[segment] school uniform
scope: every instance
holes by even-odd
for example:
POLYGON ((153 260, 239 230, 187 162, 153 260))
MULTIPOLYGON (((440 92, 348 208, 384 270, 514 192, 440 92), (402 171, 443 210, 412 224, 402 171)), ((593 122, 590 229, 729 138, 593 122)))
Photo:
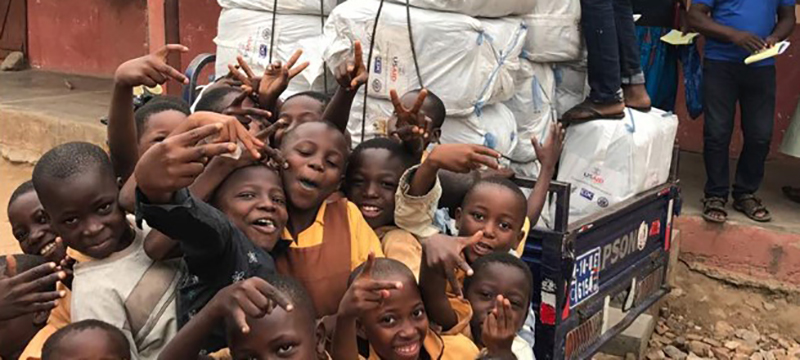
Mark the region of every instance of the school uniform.
MULTIPOLYGON (((184 254, 183 259, 187 270, 179 285, 178 312, 178 326, 182 327, 213 298, 218 291, 236 282, 253 277, 265 277, 277 271, 271 254, 256 245, 219 210, 191 195, 187 189, 182 189, 176 192, 168 204, 151 204, 137 188, 137 218, 144 220, 154 228, 173 239, 178 240, 184 254)), ((213 352, 227 345, 223 328, 218 328, 208 337, 203 347, 205 352, 213 352)), ((279 252, 289 246, 288 242, 278 242, 272 252, 279 252)))
POLYGON ((406 265, 413 273, 417 282, 419 279, 419 274, 421 261, 422 247, 420 241, 411 233, 396 226, 384 226, 375 230, 376 234, 380 239, 383 252, 386 257, 392 259, 399 261, 406 265))
POLYGON ((351 272, 366 260, 371 251, 378 257, 384 257, 378 237, 365 220, 357 206, 343 197, 336 196, 323 203, 320 207, 314 222, 306 229, 299 233, 295 240, 286 228, 283 237, 292 243, 280 256, 275 259, 278 272, 294 277, 305 287, 312 299, 319 317, 336 314, 339 304, 347 289, 347 281, 351 272))
POLYGON ((73 323, 89 319, 101 320, 120 329, 130 343, 132 359, 156 359, 161 351, 177 332, 176 308, 177 285, 181 275, 179 261, 155 262, 148 257, 143 248, 144 239, 150 228, 134 228, 134 239, 128 247, 105 258, 75 265, 72 287, 71 319, 73 323))
MULTIPOLYGON (((428 354, 430 359, 445 360, 455 360, 474 359, 481 353, 476 346, 470 339, 462 335, 442 335, 429 328, 427 335, 423 342, 423 350, 428 354)), ((362 356, 358 357, 362 360, 380 360, 380 358, 371 347, 368 359, 362 356)))

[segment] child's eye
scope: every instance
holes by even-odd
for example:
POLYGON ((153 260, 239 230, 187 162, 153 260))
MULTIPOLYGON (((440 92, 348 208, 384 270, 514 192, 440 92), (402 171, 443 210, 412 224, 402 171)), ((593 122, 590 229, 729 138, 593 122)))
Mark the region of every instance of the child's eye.
POLYGON ((424 309, 422 308, 418 309, 416 309, 412 314, 413 317, 416 318, 421 318, 425 313, 424 309))
POLYGON ((237 197, 245 199, 251 199, 255 198, 255 194, 251 192, 245 192, 237 195, 237 197))
POLYGON ((393 183, 389 182, 382 182, 382 186, 385 188, 390 189, 396 189, 397 187, 397 185, 393 183))
POLYGON ((14 237, 19 241, 21 242, 28 239, 29 233, 29 232, 22 230, 24 231, 13 232, 14 237))
POLYGON ((112 205, 111 203, 106 203, 98 208, 98 213, 105 214, 109 213, 111 211, 112 205))
POLYGON ((504 230, 507 230, 511 229, 511 224, 510 224, 506 222, 502 222, 504 223, 500 223, 500 228, 504 230))
POLYGON ((484 215, 479 213, 472 213, 473 218, 478 221, 483 221, 484 219, 484 215))
POLYGON ((482 292, 479 293, 479 294, 483 299, 487 300, 491 300, 494 296, 494 294, 490 292, 484 291, 482 292))
POLYGON ((387 316, 382 318, 381 318, 379 322, 382 324, 387 325, 393 325, 396 321, 395 317, 387 316))
POLYGON ((38 212, 36 215, 35 220, 38 224, 42 224, 43 225, 48 223, 49 221, 46 215, 42 212, 38 212))
POLYGON ((291 354, 296 348, 295 344, 287 344, 280 346, 277 351, 278 356, 286 356, 291 354))
POLYGON ((63 223, 70 226, 73 225, 77 224, 78 220, 78 218, 76 217, 71 217, 73 218, 68 218, 63 221, 63 223))
POLYGON ((333 168, 337 168, 339 167, 338 163, 332 160, 326 160, 327 164, 331 167, 333 168))
POLYGON ((285 201, 284 198, 280 197, 274 197, 271 199, 273 203, 281 205, 285 205, 285 201))

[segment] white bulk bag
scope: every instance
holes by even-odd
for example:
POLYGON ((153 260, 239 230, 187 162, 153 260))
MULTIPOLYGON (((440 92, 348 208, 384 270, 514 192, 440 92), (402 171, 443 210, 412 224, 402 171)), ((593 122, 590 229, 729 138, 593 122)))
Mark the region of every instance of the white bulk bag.
POLYGON ((580 0, 538 0, 534 9, 530 14, 523 16, 524 21, 528 28, 528 32, 524 49, 523 56, 532 61, 545 63, 554 62, 575 61, 581 57, 583 50, 583 38, 580 25, 581 13, 580 0))
MULTIPOLYGON (((337 5, 337 0, 277 0, 277 13, 282 14, 325 15, 330 13, 333 8, 337 5)), ((240 8, 254 10, 271 12, 275 11, 274 6, 276 2, 273 0, 218 0, 219 5, 224 9, 233 8, 240 8)))
POLYGON ((555 93, 555 81, 552 66, 548 64, 533 63, 523 59, 522 63, 523 75, 518 80, 517 90, 513 98, 504 103, 515 116, 519 140, 516 146, 511 153, 511 168, 518 174, 528 176, 538 175, 538 165, 535 161, 537 156, 530 140, 532 136, 536 136, 540 141, 545 141, 548 134, 549 127, 555 119, 555 110, 553 104, 555 93))
POLYGON ((597 120, 571 126, 567 130, 557 180, 571 183, 572 189, 570 200, 570 223, 601 211, 610 206, 630 198, 639 193, 666 182, 668 180, 678 122, 677 116, 654 108, 648 114, 627 108, 624 120, 597 120))
MULTIPOLYGON (((478 17, 502 17, 510 15, 517 15, 530 13, 535 8, 536 0, 507 0, 497 1, 475 0, 410 0, 410 4, 415 7, 439 11, 453 12, 478 17)), ((407 0, 390 0, 397 3, 405 4, 407 0)))
MULTIPOLYGON (((465 15, 412 8, 411 13, 412 28, 418 64, 424 85, 441 98, 445 104, 448 114, 454 116, 467 116, 483 106, 507 100, 514 94, 514 74, 519 71, 519 58, 524 40, 524 26, 520 18, 491 19, 479 20, 465 15)), ((368 87, 370 96, 389 100, 389 91, 394 88, 401 94, 420 87, 410 45, 405 6, 392 3, 384 3, 376 34, 368 87)), ((353 41, 360 40, 365 52, 365 62, 369 52, 376 12, 380 3, 376 0, 349 0, 335 8, 328 19, 325 30, 326 48, 324 56, 331 70, 351 57, 353 41)))
MULTIPOLYGON (((217 54, 215 70, 216 77, 221 77, 228 73, 227 64, 236 63, 236 56, 241 55, 257 74, 262 74, 269 64, 269 48, 271 44, 273 14, 268 12, 239 9, 223 9, 219 18, 218 33, 214 40, 217 47, 217 54)), ((324 63, 320 51, 323 47, 322 42, 322 23, 320 17, 305 15, 281 15, 276 15, 273 61, 286 62, 298 48, 304 51, 298 62, 309 61, 311 65, 290 82, 287 91, 281 95, 285 97, 298 92, 311 90, 324 91, 324 63)), ((328 75, 329 89, 335 84, 335 79, 328 75)))
POLYGON ((556 85, 555 105, 557 116, 560 120, 564 113, 585 100, 588 96, 590 92, 588 81, 587 65, 585 61, 576 61, 576 62, 554 64, 555 87, 556 85))

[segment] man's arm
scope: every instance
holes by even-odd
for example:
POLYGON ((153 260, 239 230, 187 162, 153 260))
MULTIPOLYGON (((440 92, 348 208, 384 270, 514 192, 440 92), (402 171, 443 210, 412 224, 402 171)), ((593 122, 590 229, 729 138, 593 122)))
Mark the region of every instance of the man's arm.
POLYGON ((772 46, 779 42, 784 40, 790 36, 794 29, 796 21, 795 6, 780 6, 778 10, 778 21, 773 32, 766 40, 768 46, 772 46))
POLYGON ((710 16, 712 10, 708 5, 697 3, 693 3, 689 11, 689 25, 694 29, 705 36, 725 42, 733 43, 751 52, 755 52, 762 49, 766 46, 766 42, 756 35, 745 31, 741 31, 733 28, 716 23, 710 16))

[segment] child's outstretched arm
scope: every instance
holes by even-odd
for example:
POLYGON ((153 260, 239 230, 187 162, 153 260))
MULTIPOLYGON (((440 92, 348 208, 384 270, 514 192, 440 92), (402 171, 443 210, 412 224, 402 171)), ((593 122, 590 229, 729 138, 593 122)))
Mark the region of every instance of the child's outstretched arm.
POLYGON ((435 235, 423 240, 423 251, 419 283, 422 297, 430 320, 440 325, 445 332, 459 323, 458 315, 451 306, 446 290, 448 282, 455 294, 462 295, 461 288, 461 283, 456 277, 455 272, 457 268, 463 270, 467 276, 471 276, 473 271, 463 256, 463 250, 479 241, 483 236, 483 232, 479 231, 470 237, 460 237, 456 238, 444 235, 435 235))
POLYGON ((541 144, 537 138, 533 137, 531 140, 541 166, 540 172, 536 183, 528 199, 528 217, 532 228, 538 221, 545 203, 551 179, 555 174, 555 167, 560 158, 561 153, 564 141, 564 132, 563 127, 559 124, 554 123, 550 127, 549 134, 544 144, 541 144))
POLYGON ((375 253, 370 253, 361 272, 354 280, 341 300, 337 314, 336 324, 333 337, 332 360, 345 360, 358 359, 357 336, 356 321, 360 315, 367 311, 375 309, 381 306, 383 300, 390 296, 389 290, 402 289, 403 284, 398 282, 375 280, 372 275, 372 271, 375 261, 375 253))
POLYGON ((242 87, 245 91, 254 92, 258 95, 258 103, 260 108, 268 110, 275 114, 276 107, 279 97, 287 88, 290 81, 310 65, 308 61, 298 64, 297 63, 303 52, 302 50, 296 50, 295 52, 285 64, 277 61, 269 65, 261 77, 256 76, 244 59, 240 56, 237 57, 238 65, 244 73, 240 72, 234 65, 228 65, 230 73, 242 83, 242 87))
POLYGON ((351 62, 343 62, 338 68, 335 75, 339 86, 334 96, 324 111, 322 118, 334 123, 343 133, 346 129, 353 101, 359 88, 368 81, 368 72, 363 61, 363 55, 362 46, 360 41, 354 42, 354 60, 351 62))
POLYGON ((166 64, 166 58, 172 52, 187 52, 188 48, 179 44, 169 44, 152 54, 127 61, 117 68, 114 78, 114 85, 109 113, 109 119, 107 134, 110 156, 115 173, 124 183, 132 173, 138 159, 137 132, 134 120, 132 91, 134 87, 142 85, 152 87, 164 83, 171 78, 183 84, 188 83, 188 79, 179 71, 166 64))
POLYGON ((211 301, 186 324, 167 345, 159 355, 159 359, 197 359, 205 341, 209 334, 216 328, 223 325, 224 318, 231 318, 243 334, 250 332, 245 317, 260 318, 270 313, 275 307, 279 306, 289 312, 294 309, 287 296, 259 277, 254 277, 233 284, 218 292, 211 301))
POLYGON ((458 173, 468 173, 473 170, 479 169, 482 165, 494 169, 498 169, 499 165, 497 159, 501 156, 498 152, 483 146, 468 144, 442 144, 436 146, 424 162, 420 165, 410 183, 409 195, 416 196, 420 196, 425 194, 431 190, 436 180, 437 174, 440 169, 446 170, 458 173))

